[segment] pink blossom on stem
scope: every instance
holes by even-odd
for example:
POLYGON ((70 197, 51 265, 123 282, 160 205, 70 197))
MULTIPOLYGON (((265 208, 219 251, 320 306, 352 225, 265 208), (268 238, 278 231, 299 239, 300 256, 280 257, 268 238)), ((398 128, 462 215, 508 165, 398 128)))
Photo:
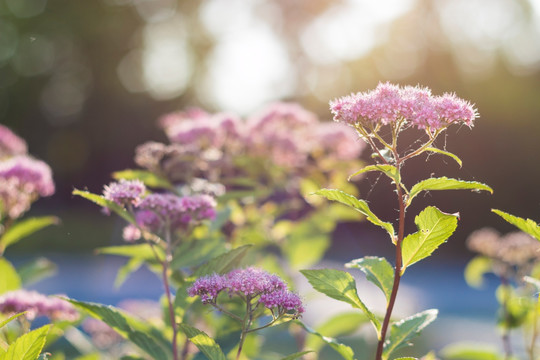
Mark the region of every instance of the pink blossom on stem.
POLYGON ((103 194, 106 199, 114 202, 121 206, 125 206, 129 204, 137 206, 141 200, 141 196, 143 195, 146 190, 145 184, 138 180, 128 180, 122 179, 117 182, 113 182, 106 186, 104 188, 103 194))
POLYGON ((369 92, 353 94, 331 101, 330 106, 335 121, 344 122, 353 126, 360 124, 364 126, 383 125, 403 121, 420 129, 438 130, 454 123, 462 123, 470 127, 478 116, 477 112, 473 105, 453 94, 446 93, 441 96, 433 96, 428 88, 407 86, 401 87, 388 83, 380 83, 375 89, 369 92))

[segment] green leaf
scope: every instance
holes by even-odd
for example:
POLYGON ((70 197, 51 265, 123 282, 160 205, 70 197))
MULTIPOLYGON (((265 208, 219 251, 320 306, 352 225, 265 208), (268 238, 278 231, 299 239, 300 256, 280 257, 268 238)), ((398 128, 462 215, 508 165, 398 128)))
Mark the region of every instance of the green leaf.
POLYGON ((310 351, 304 351, 295 353, 287 356, 281 359, 282 360, 294 360, 299 358, 306 354, 314 352, 315 351, 308 350, 310 351))
POLYGON ((245 256, 251 245, 245 245, 229 251, 212 259, 208 262, 199 267, 193 274, 195 277, 199 277, 212 274, 214 273, 219 274, 224 274, 242 265, 242 261, 245 256))
POLYGON ((131 274, 136 271, 144 264, 144 260, 140 258, 131 258, 118 270, 117 275, 114 282, 114 288, 119 289, 129 276, 131 274))
POLYGON ((334 299, 345 302, 356 308, 361 309, 371 321, 377 332, 378 335, 380 331, 380 322, 371 311, 368 310, 364 303, 360 299, 357 292, 356 282, 353 277, 348 273, 343 271, 332 269, 322 269, 318 270, 301 270, 301 272, 308 280, 314 289, 334 299))
POLYGON ((132 214, 127 211, 121 206, 113 202, 106 199, 102 196, 88 192, 89 191, 83 191, 75 189, 72 193, 73 195, 77 195, 91 201, 100 206, 110 209, 123 218, 128 222, 134 224, 135 220, 132 214))
POLYGON ((53 216, 45 216, 43 217, 35 217, 29 218, 16 222, 10 227, 7 230, 0 239, 0 248, 5 249, 9 246, 16 243, 24 238, 29 236, 34 233, 48 226, 57 224, 61 221, 57 217, 53 216))
POLYGON ((14 320, 20 316, 24 315, 26 312, 25 310, 24 312, 18 313, 13 315, 6 319, 1 322, 0 323, 0 328, 4 327, 6 325, 10 322, 14 320))
POLYGON ((300 234, 296 234, 292 233, 283 244, 282 249, 290 265, 295 269, 312 266, 320 260, 330 245, 331 241, 329 234, 314 233, 309 236, 304 236, 300 234))
POLYGON ((165 339, 161 331, 146 322, 140 320, 114 307, 95 303, 85 302, 78 301, 66 298, 65 300, 69 301, 78 308, 86 311, 93 317, 104 322, 116 331, 120 335, 131 342, 156 360, 167 360, 172 357, 169 340, 165 339))
POLYGON ((451 157, 453 159, 459 164, 460 168, 462 167, 462 162, 460 158, 456 155, 450 152, 445 151, 437 148, 431 147, 429 147, 425 149, 425 151, 437 153, 451 157))
POLYGON ((128 180, 135 180, 137 179, 141 181, 147 186, 153 188, 161 188, 170 190, 174 190, 174 185, 170 183, 167 179, 159 176, 149 171, 143 170, 125 169, 127 170, 117 171, 112 174, 113 178, 117 180, 123 179, 128 180))
POLYGON ((408 236, 403 240, 402 251, 402 275, 407 267, 431 255, 434 250, 436 249, 450 237, 457 227, 457 215, 443 213, 435 207, 430 206, 423 210, 415 219, 415 223, 419 231, 408 236))
POLYGON ((197 266, 210 259, 220 255, 226 251, 224 240, 220 235, 208 238, 198 239, 185 243, 183 243, 175 250, 171 264, 171 269, 178 269, 186 267, 197 266))
POLYGON ((46 325, 41 327, 19 337, 14 343, 12 343, 4 354, 0 355, 0 360, 36 360, 39 356, 45 344, 47 334, 51 325, 46 325))
POLYGON ((209 336, 205 333, 195 328, 183 323, 178 326, 186 335, 192 343, 196 345, 199 350, 206 355, 209 360, 226 360, 225 356, 219 345, 209 336))
POLYGON ((0 294, 10 291, 18 289, 21 287, 21 282, 20 278, 15 269, 9 261, 2 257, 0 257, 0 294))
POLYGON ((385 229, 391 237, 393 242, 395 237, 395 232, 392 224, 381 220, 371 211, 366 201, 358 199, 354 196, 346 193, 340 190, 334 189, 321 189, 313 194, 319 195, 325 197, 329 200, 337 201, 341 203, 349 206, 355 209, 364 215, 372 223, 385 229))
POLYGON ((449 345, 443 348, 439 353, 447 360, 501 360, 505 358, 501 355, 500 355, 496 347, 495 347, 490 344, 470 343, 462 342, 449 345))
POLYGON ((505 220, 519 229, 523 231, 540 241, 540 225, 534 221, 530 219, 526 219, 515 216, 497 209, 492 209, 492 213, 493 212, 500 216, 505 220))
POLYGON ((540 280, 533 278, 529 276, 524 276, 523 279, 524 281, 533 286, 534 286, 536 292, 540 292, 540 280))
POLYGON ((325 336, 314 330, 300 321, 295 322, 303 327, 307 332, 316 336, 327 344, 335 351, 339 354, 346 360, 355 360, 353 349, 348 346, 338 342, 336 339, 326 336, 325 336))
POLYGON ((386 175, 397 184, 401 184, 401 178, 399 170, 395 166, 389 165, 384 165, 379 164, 375 165, 370 165, 365 167, 360 170, 349 176, 348 180, 355 176, 368 172, 375 171, 380 171, 386 175))
MULTIPOLYGON (((325 336, 334 337, 353 334, 360 326, 369 321, 369 320, 363 313, 355 312, 345 312, 334 316, 320 325, 315 330, 320 334, 325 334, 325 336)), ((305 344, 305 348, 319 352, 325 343, 319 336, 308 336, 305 344)))
POLYGON ((408 342, 414 337, 420 334, 421 331, 428 325, 436 319, 438 312, 436 309, 430 309, 406 318, 392 324, 389 337, 384 346, 383 355, 383 359, 388 359, 393 352, 402 347, 408 345, 408 342))
MULTIPOLYGON (((148 261, 156 261, 155 257, 154 252, 149 244, 144 243, 144 244, 125 245, 117 246, 104 247, 96 249, 96 254, 102 254, 122 256, 131 258, 135 258, 148 261)), ((160 258, 164 258, 164 253, 162 249, 158 247, 154 247, 155 250, 160 258)))
POLYGON ((27 285, 37 282, 43 279, 54 275, 57 271, 57 267, 54 263, 47 259, 43 257, 38 257, 24 264, 17 269, 17 271, 20 277, 22 284, 27 285))
POLYGON ((464 276, 466 281, 469 286, 477 288, 481 287, 483 285, 484 275, 492 270, 493 262, 490 258, 483 256, 477 256, 470 260, 465 269, 464 276))
POLYGON ((394 359, 395 360, 418 360, 417 358, 411 357, 402 357, 394 359))
POLYGON ((418 195, 421 191, 442 190, 464 190, 483 191, 487 191, 493 193, 492 188, 482 183, 473 181, 467 181, 455 179, 444 177, 438 178, 431 178, 421 181, 413 186, 409 192, 409 196, 407 200, 407 207, 411 204, 413 198, 418 195))
POLYGON ((348 268, 358 268, 365 274, 367 279, 382 290, 388 302, 390 298, 394 280, 394 270, 391 264, 383 257, 374 257, 371 256, 353 260, 344 266, 348 268))

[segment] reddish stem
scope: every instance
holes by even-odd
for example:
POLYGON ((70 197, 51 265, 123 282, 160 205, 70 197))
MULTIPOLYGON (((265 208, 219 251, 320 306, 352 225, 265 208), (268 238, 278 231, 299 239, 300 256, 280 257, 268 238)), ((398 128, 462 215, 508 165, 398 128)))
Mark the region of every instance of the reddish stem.
POLYGON ((394 307, 401 278, 402 264, 402 244, 404 236, 405 212, 405 202, 403 198, 403 193, 400 184, 396 184, 399 206, 399 224, 398 237, 396 243, 396 254, 394 280, 391 295, 387 307, 386 312, 381 329, 381 333, 377 348, 376 360, 381 360, 383 352, 385 340, 392 313, 394 307))

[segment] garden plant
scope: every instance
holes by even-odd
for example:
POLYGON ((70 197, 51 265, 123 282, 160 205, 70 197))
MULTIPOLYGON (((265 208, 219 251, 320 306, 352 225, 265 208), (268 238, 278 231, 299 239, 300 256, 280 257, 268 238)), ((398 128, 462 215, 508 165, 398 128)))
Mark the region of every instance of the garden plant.
MULTIPOLYGON (((454 94, 433 95, 428 88, 380 83, 374 90, 352 94, 329 103, 335 122, 320 122, 315 115, 293 103, 275 103, 244 120, 232 114, 210 114, 197 108, 164 116, 159 122, 170 143, 147 142, 136 149, 134 162, 141 168, 117 171, 99 194, 76 188, 72 193, 98 204, 106 215, 116 214, 124 222, 123 245, 100 248, 99 253, 125 257, 128 261, 119 269, 115 284, 120 287, 129 275, 143 266, 156 274, 164 289, 159 304, 141 306, 152 310, 150 316, 132 304, 115 306, 81 301, 61 296, 47 296, 22 289, 54 266, 42 258, 17 269, 2 256, 7 247, 35 231, 59 221, 54 217, 21 219, 34 200, 54 193, 51 171, 46 164, 27 155, 26 143, 5 127, 0 127, 0 273, 0 314, 0 359, 65 359, 61 351, 47 351, 62 335, 78 351, 77 360, 103 359, 212 360, 237 359, 323 359, 321 348, 330 347, 332 358, 389 360, 422 358, 404 356, 403 349, 437 317, 437 309, 429 309, 397 320, 393 314, 400 283, 409 267, 426 258, 451 237, 457 227, 460 216, 429 205, 417 214, 407 213, 423 192, 445 190, 493 191, 484 183, 445 177, 430 177, 411 185, 403 182, 403 170, 410 159, 433 154, 447 157, 461 166, 461 159, 440 145, 438 139, 451 126, 472 128, 478 115, 473 105, 454 94), (351 260, 344 265, 349 271, 315 268, 331 244, 331 235, 339 221, 365 219, 385 232, 396 253, 391 260, 372 255, 351 260), (388 178, 396 198, 396 221, 386 221, 374 213, 366 200, 360 198, 355 184, 346 180, 359 180, 372 171, 388 178), (309 324, 301 317, 310 309, 309 297, 296 289, 301 273, 316 291, 327 296, 328 307, 337 300, 352 306, 357 312, 332 317, 324 324, 309 324), (381 315, 366 306, 353 274, 358 270, 384 293, 385 311, 381 315), (372 350, 344 343, 333 337, 357 333, 369 321, 377 338, 372 350), (46 315, 53 325, 32 326, 33 319, 46 315), (406 221, 412 215, 418 231, 406 235, 406 221), (368 149, 372 152, 370 165, 359 160, 360 154, 368 149), (108 343, 99 345, 98 334, 107 334, 108 343), (284 346, 281 334, 286 334, 295 341, 284 346), (80 315, 90 316, 81 325, 80 315)), ((472 250, 481 254, 468 265, 466 276, 470 284, 479 284, 483 273, 490 271, 499 276, 503 350, 501 354, 463 348, 443 351, 438 355, 445 359, 515 359, 508 334, 512 328, 523 327, 527 334, 527 357, 535 359, 539 305, 535 297, 540 288, 536 263, 540 228, 534 221, 492 210, 506 220, 536 239, 511 236, 503 238, 489 229, 472 235, 468 243, 472 250)), ((436 359, 434 351, 421 359, 436 359)))

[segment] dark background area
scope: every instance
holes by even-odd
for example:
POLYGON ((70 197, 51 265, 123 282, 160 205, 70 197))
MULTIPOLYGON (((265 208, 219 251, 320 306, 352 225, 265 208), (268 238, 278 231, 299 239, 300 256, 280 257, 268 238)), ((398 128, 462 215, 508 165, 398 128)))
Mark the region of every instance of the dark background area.
MULTIPOLYGON (((118 240, 119 223, 102 215, 95 206, 70 194, 74 187, 99 193, 113 171, 133 167, 134 147, 148 140, 165 141, 155 121, 168 112, 198 105, 210 111, 236 111, 246 116, 265 102, 277 100, 296 101, 329 121, 328 100, 354 92, 373 89, 379 81, 428 86, 437 94, 450 91, 476 104, 480 115, 473 129, 451 127, 440 143, 463 159, 463 169, 447 157, 435 156, 413 160, 405 170, 405 181, 409 186, 431 174, 485 182, 494 188, 494 194, 459 192, 429 193, 409 209, 412 216, 431 203, 448 212, 461 212, 458 231, 436 256, 470 256, 463 244, 469 232, 488 225, 504 232, 514 229, 489 211, 493 207, 521 216, 540 220, 539 154, 540 106, 540 5, 538 1, 468 0, 416 1, 234 0, 190 1, 166 0, 0 0, 0 121, 28 141, 30 152, 51 165, 57 187, 56 194, 33 205, 32 214, 56 214, 64 221, 58 228, 50 229, 11 251, 85 251, 118 240)), ((396 202, 385 181, 371 176, 359 183, 362 197, 369 201, 375 213, 391 221, 396 202)), ((371 224, 345 224, 338 229, 333 254, 354 241, 364 241, 375 254, 381 245, 371 224)), ((409 217, 412 232, 414 216, 409 217)))

